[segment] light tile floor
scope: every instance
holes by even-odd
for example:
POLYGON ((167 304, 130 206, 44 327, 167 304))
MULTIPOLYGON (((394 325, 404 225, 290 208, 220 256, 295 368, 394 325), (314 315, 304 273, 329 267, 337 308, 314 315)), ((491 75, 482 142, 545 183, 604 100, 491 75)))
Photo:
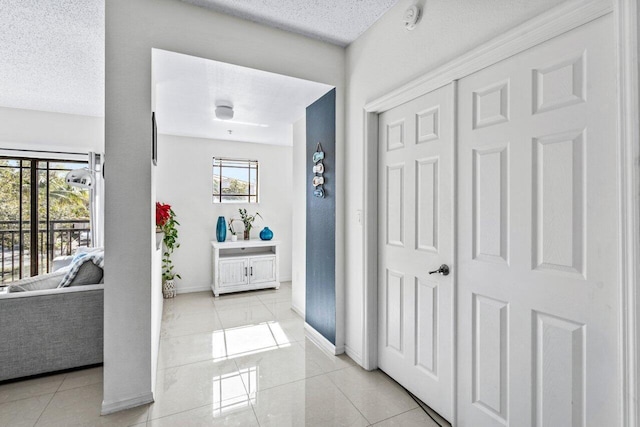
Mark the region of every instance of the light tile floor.
POLYGON ((165 301, 162 326, 155 403, 106 416, 99 416, 102 397, 102 368, 94 368, 18 382, 0 385, 0 426, 263 426, 287 427, 310 426, 438 426, 400 386, 380 371, 368 372, 360 368, 348 356, 331 357, 319 349, 305 337, 302 319, 291 308, 291 284, 283 283, 280 289, 227 295, 214 299, 210 292, 186 294, 165 301))

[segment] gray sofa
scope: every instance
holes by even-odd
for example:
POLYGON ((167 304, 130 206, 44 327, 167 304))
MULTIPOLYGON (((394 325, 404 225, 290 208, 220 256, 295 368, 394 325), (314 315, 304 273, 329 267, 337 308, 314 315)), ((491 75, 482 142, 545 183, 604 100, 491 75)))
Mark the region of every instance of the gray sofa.
POLYGON ((103 326, 104 284, 87 284, 87 285, 19 292, 0 292, 0 381, 101 363, 103 359, 103 326))

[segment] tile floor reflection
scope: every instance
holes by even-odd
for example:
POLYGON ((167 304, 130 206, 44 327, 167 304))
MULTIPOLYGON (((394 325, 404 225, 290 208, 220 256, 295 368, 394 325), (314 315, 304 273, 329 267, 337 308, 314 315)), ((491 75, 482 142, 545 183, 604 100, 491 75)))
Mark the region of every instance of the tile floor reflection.
POLYGON ((280 289, 225 295, 215 299, 210 292, 183 294, 165 302, 161 335, 155 403, 107 416, 99 416, 102 397, 102 368, 94 368, 13 383, 0 385, 0 426, 274 426, 278 427, 321 426, 417 426, 438 427, 398 384, 381 372, 365 372, 345 355, 333 357, 326 354, 304 337, 304 321, 291 309, 291 283, 283 283, 280 289))

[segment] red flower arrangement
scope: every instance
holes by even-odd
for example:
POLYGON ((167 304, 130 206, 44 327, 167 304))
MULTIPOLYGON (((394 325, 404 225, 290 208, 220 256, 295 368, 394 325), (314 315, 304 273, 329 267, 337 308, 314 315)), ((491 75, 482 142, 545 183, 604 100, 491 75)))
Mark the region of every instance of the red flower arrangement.
POLYGON ((171 205, 167 204, 156 202, 156 227, 161 229, 167 223, 171 216, 171 205))
POLYGON ((162 275, 164 281, 172 280, 176 277, 181 278, 180 275, 176 274, 173 270, 174 267, 170 258, 170 257, 174 250, 181 245, 177 242, 178 236, 177 226, 180 225, 173 210, 171 209, 171 205, 158 202, 156 202, 156 231, 164 232, 163 241, 165 248, 163 252, 163 262, 162 266, 163 270, 162 275))

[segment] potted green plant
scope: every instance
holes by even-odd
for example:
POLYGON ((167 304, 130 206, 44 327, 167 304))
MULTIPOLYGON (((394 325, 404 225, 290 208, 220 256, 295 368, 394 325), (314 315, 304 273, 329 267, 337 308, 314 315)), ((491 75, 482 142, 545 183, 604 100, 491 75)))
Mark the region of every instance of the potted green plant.
POLYGON ((253 215, 248 215, 246 209, 239 209, 240 216, 242 221, 244 225, 244 240, 250 240, 250 232, 256 217, 262 218, 260 214, 257 212, 253 215))
POLYGON ((167 298, 175 297, 175 277, 182 279, 179 274, 175 273, 171 257, 174 250, 180 247, 178 241, 178 231, 177 226, 180 225, 176 218, 175 213, 168 204, 156 203, 156 225, 161 229, 164 234, 163 242, 165 247, 163 254, 162 264, 163 296, 167 298))

